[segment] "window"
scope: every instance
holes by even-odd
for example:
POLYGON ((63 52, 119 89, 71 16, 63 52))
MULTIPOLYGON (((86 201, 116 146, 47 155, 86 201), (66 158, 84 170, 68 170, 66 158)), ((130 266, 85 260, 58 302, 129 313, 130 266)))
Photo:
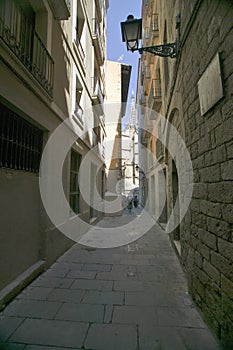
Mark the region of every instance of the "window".
POLYGON ((80 105, 81 98, 82 94, 83 88, 77 76, 76 77, 76 87, 75 104, 75 108, 74 113, 77 118, 81 121, 83 122, 83 110, 81 106, 80 105))
POLYGON ((9 169, 20 170, 34 173, 38 173, 41 159, 43 142, 43 131, 25 120, 15 113, 0 103, 0 167, 9 169))
POLYGON ((73 212, 77 214, 80 213, 80 193, 78 180, 79 170, 81 162, 81 155, 78 153, 72 150, 71 153, 70 173, 70 196, 69 200, 70 206, 73 211, 73 212))
POLYGON ((43 36, 46 40, 45 26, 46 28, 45 17, 42 13, 37 15, 28 1, 0 0, 0 37, 10 49, 37 80, 49 95, 52 96, 53 88, 53 78, 54 62, 43 42, 35 29, 40 28, 42 33, 44 31, 43 36))

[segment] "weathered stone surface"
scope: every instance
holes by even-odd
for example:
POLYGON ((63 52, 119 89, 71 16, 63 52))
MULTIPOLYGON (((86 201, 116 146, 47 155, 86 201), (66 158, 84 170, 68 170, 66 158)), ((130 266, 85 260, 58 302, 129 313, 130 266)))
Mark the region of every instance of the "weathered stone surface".
POLYGON ((204 244, 199 241, 197 243, 197 249, 202 256, 207 260, 211 259, 210 258, 210 248, 208 247, 204 244))
POLYGON ((224 121, 226 122, 223 123, 215 129, 215 133, 216 139, 217 144, 221 144, 225 142, 233 140, 232 139, 233 130, 233 126, 232 119, 230 118, 224 121))
POLYGON ((211 263, 228 278, 231 280, 233 279, 233 263, 229 261, 229 260, 225 258, 220 254, 213 251, 211 251, 211 263))
POLYGON ((230 223, 233 224, 233 204, 225 204, 227 205, 223 205, 222 210, 222 214, 223 218, 225 221, 230 223))
POLYGON ((220 285, 220 272, 212 265, 206 260, 204 259, 203 265, 203 269, 216 283, 216 284, 220 285))
POLYGON ((207 184, 205 183, 196 183, 194 184, 193 193, 193 198, 207 199, 208 195, 207 188, 207 184))
POLYGON ((208 201, 201 201, 200 206, 200 210, 202 213, 212 217, 218 218, 220 219, 222 215, 222 210, 221 212, 222 205, 218 203, 212 203, 208 201))
POLYGON ((231 299, 224 293, 222 293, 222 307, 223 311, 231 320, 233 323, 233 303, 231 299))
POLYGON ((201 242, 202 242, 210 248, 216 251, 217 251, 217 237, 213 234, 208 231, 202 229, 198 229, 198 236, 201 242))
POLYGON ((218 164, 223 162, 228 159, 227 158, 226 148, 225 144, 223 145, 221 145, 212 150, 209 150, 209 151, 205 153, 205 166, 209 166, 214 164, 218 164))
POLYGON ((214 183, 208 184, 208 199, 211 201, 221 203, 232 203, 233 201, 233 189, 232 182, 229 181, 227 182, 214 183))
POLYGON ((221 166, 221 175, 223 180, 233 180, 233 161, 227 161, 229 162, 222 163, 221 166))
POLYGON ((204 182, 209 182, 209 183, 213 182, 217 182, 221 180, 220 166, 219 165, 215 165, 213 166, 212 166, 200 169, 199 171, 200 177, 200 181, 206 183, 204 182))
POLYGON ((233 282, 222 274, 221 275, 221 283, 222 291, 224 291, 224 292, 229 298, 233 300, 233 282))
POLYGON ((227 155, 228 159, 232 159, 233 157, 233 142, 230 142, 226 144, 227 155))
POLYGON ((224 240, 220 238, 218 238, 217 241, 218 249, 219 253, 232 262, 233 262, 233 242, 231 242, 224 240))
POLYGON ((212 232, 213 233, 217 236, 223 238, 227 240, 231 237, 231 228, 229 224, 227 222, 213 218, 208 217, 207 219, 207 223, 208 231, 212 232))

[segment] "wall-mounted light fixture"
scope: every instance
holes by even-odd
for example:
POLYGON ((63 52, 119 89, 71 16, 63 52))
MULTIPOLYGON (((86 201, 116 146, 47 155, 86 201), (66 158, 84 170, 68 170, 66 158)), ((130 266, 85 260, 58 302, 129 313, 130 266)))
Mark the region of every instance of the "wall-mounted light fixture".
POLYGON ((160 45, 155 46, 143 47, 139 48, 139 41, 142 37, 142 19, 135 19, 133 15, 128 15, 127 19, 125 22, 121 22, 122 39, 124 43, 125 42, 126 42, 127 50, 133 51, 131 52, 138 51, 141 55, 144 51, 163 57, 168 57, 175 58, 177 54, 177 47, 176 43, 171 43, 160 45))

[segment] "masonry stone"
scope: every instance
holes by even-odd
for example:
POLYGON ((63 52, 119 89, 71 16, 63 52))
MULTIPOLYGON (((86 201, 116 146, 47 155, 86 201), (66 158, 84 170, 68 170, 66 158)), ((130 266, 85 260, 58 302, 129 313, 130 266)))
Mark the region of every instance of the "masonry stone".
POLYGON ((204 258, 203 266, 203 270, 212 278, 216 281, 216 284, 220 285, 220 272, 212 265, 206 260, 204 258))
POLYGON ((211 263, 228 278, 231 280, 232 280, 233 276, 233 267, 232 269, 233 264, 229 260, 225 258, 219 253, 217 253, 213 251, 211 251, 210 254, 211 258, 210 259, 211 263))
POLYGON ((221 175, 223 180, 233 180, 233 162, 231 161, 227 161, 229 162, 222 163, 221 166, 221 175))
POLYGON ((232 203, 233 199, 233 189, 232 182, 228 181, 226 181, 224 182, 214 183, 208 184, 208 199, 211 201, 221 203, 232 203))
POLYGON ((217 241, 218 249, 219 253, 225 257, 227 259, 233 263, 233 242, 230 242, 225 240, 218 237, 217 241))
POLYGON ((207 185, 208 184, 202 183, 196 183, 194 184, 193 193, 193 197, 199 199, 197 198, 202 199, 206 199, 208 198, 207 185))
POLYGON ((207 219, 207 223, 208 231, 215 233, 216 236, 223 238, 227 240, 231 237, 231 229, 230 224, 224 221, 209 217, 207 219))
POLYGON ((233 204, 225 204, 227 205, 223 205, 222 209, 222 213, 223 219, 231 224, 233 224, 233 204))
POLYGON ((200 206, 200 210, 202 213, 212 217, 218 218, 220 219, 222 215, 222 205, 219 203, 212 203, 208 201, 201 201, 200 206))
POLYGON ((233 282, 228 279, 224 274, 221 274, 221 284, 222 290, 229 298, 233 300, 233 282))
POLYGON ((233 130, 233 126, 232 119, 230 118, 224 121, 226 122, 223 123, 215 129, 215 131, 216 141, 218 145, 222 144, 224 142, 231 141, 232 139, 233 130))
POLYGON ((198 236, 199 240, 209 247, 210 248, 216 251, 217 251, 217 238, 215 234, 208 232, 210 231, 204 230, 199 228, 198 231, 198 236))
POLYGON ((226 144, 227 153, 227 157, 228 159, 232 159, 233 157, 233 142, 230 142, 226 144))
POLYGON ((215 166, 206 167, 199 170, 200 176, 200 181, 205 183, 206 182, 210 183, 213 182, 217 182, 221 180, 220 166, 218 165, 213 165, 215 166))

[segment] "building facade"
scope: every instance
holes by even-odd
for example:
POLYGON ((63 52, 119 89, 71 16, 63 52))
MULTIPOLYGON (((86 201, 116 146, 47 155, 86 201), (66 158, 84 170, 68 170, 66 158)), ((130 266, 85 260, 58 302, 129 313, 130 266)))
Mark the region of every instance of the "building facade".
POLYGON ((122 161, 122 139, 121 135, 122 131, 122 119, 125 115, 127 102, 129 85, 132 66, 108 60, 106 62, 106 102, 105 106, 106 124, 107 136, 106 143, 107 141, 106 150, 106 163, 107 179, 106 190, 107 188, 106 197, 106 201, 115 201, 115 204, 110 212, 104 214, 121 215, 122 211, 122 171, 121 167, 122 161))
POLYGON ((153 216, 162 201, 164 205, 158 220, 166 227, 171 214, 178 219, 179 225, 171 232, 171 237, 186 271, 191 295, 203 313, 204 317, 226 349, 230 349, 233 344, 233 320, 232 316, 233 298, 233 271, 232 214, 233 192, 232 131, 233 121, 232 108, 233 68, 231 63, 233 51, 233 35, 232 28, 233 6, 231 1, 217 1, 195 0, 187 2, 176 0, 172 5, 158 0, 144 0, 142 5, 143 25, 143 46, 171 43, 176 43, 177 49, 176 58, 163 58, 143 52, 140 64, 137 94, 137 100, 143 107, 140 117, 141 133, 141 143, 145 148, 139 152, 146 152, 151 159, 147 159, 146 172, 150 196, 149 201, 149 209, 153 216), (184 181, 179 168, 179 146, 176 150, 177 156, 172 156, 173 150, 169 149, 171 136, 170 131, 174 127, 184 141, 192 161, 193 173, 193 192, 185 217, 181 221, 181 208, 185 202, 184 181), (160 194, 159 177, 156 167, 160 169, 165 185, 165 192, 160 194))
POLYGON ((122 139, 122 163, 121 167, 122 171, 122 193, 125 199, 130 196, 133 196, 134 192, 138 195, 139 191, 139 162, 138 139, 138 132, 137 111, 135 105, 135 101, 134 92, 132 92, 130 114, 129 121, 126 126, 122 131, 121 135, 122 139))
MULTIPOLYGON (((88 223, 96 220, 103 210, 103 203, 96 209, 92 209, 93 188, 89 185, 96 182, 96 186, 103 199, 105 190, 104 140, 106 136, 104 117, 105 73, 104 66, 106 47, 106 13, 108 6, 108 1, 91 0, 65 1, 44 0, 40 2, 28 0, 20 2, 13 0, 2 0, 0 4, 0 73, 1 77, 0 90, 0 132, 1 156, 0 163, 1 213, 0 276, 1 304, 6 303, 16 290, 32 279, 72 245, 73 241, 62 234, 48 216, 40 199, 39 178, 40 162, 45 145, 56 128, 65 120, 69 120, 70 129, 77 136, 77 140, 68 151, 63 167, 63 188, 69 207, 67 217, 71 218, 76 215, 88 223), (78 183, 79 168, 82 160, 94 147, 87 170, 89 203, 83 200, 78 183)), ((51 179, 57 175, 53 170, 56 159, 50 159, 47 165, 51 179)), ((63 210, 59 202, 55 204, 55 211, 63 210)), ((49 187, 47 196, 53 195, 49 187)), ((64 143, 61 136, 61 148, 64 143)), ((77 228, 81 233, 82 227, 77 228)))

